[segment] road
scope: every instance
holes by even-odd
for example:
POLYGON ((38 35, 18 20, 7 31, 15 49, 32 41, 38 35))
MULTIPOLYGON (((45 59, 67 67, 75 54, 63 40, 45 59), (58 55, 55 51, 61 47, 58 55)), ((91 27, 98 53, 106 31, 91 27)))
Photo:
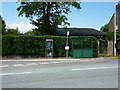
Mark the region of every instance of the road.
POLYGON ((2 72, 0 75, 1 77, 2 75, 2 87, 5 88, 118 88, 118 61, 117 59, 111 60, 107 60, 107 59, 105 60, 67 60, 62 60, 56 61, 58 60, 48 61, 4 61, 0 67, 1 69, 2 67, 2 72))

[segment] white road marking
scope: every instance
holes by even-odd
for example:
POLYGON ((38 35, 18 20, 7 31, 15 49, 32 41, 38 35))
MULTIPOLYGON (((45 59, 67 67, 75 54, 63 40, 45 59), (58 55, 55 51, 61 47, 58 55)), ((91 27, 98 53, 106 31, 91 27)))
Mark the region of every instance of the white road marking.
POLYGON ((51 64, 46 62, 45 62, 43 63, 38 63, 41 64, 51 64))
POLYGON ((35 63, 27 63, 29 64, 25 64, 28 65, 38 65, 35 63))
POLYGON ((0 67, 8 67, 10 65, 3 65, 1 66, 0 67))
POLYGON ((15 64, 12 66, 25 66, 22 64, 15 64))
POLYGON ((72 69, 73 71, 82 70, 90 70, 103 69, 107 69, 118 68, 118 66, 114 66, 116 67, 102 67, 90 68, 86 68, 76 69, 72 69))
POLYGON ((1 76, 6 75, 13 75, 26 74, 31 74, 33 72, 21 72, 19 73, 4 73, 0 74, 1 76))
POLYGON ((49 62, 52 63, 56 64, 59 63, 63 63, 61 62, 49 62))

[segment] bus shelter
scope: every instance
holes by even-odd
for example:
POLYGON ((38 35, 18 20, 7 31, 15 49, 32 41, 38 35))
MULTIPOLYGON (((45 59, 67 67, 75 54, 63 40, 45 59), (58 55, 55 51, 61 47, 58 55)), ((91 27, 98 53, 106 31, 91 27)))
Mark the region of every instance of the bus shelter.
POLYGON ((93 57, 93 36, 81 36, 79 37, 72 37, 72 57, 75 58, 86 58, 93 57))

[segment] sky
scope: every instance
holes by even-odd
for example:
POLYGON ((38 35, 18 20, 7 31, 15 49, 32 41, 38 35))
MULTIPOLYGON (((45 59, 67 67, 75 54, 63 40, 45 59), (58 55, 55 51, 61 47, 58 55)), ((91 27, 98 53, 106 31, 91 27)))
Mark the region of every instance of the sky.
MULTIPOLYGON (((67 27, 80 28, 93 28, 99 30, 100 30, 101 27, 108 23, 109 23, 110 20, 114 12, 114 2, 81 2, 80 5, 81 5, 81 9, 78 11, 77 9, 73 8, 71 8, 71 10, 72 12, 65 16, 69 17, 68 18, 68 21, 70 24, 71 25, 67 27)), ((18 27, 18 28, 21 33, 25 33, 27 31, 31 30, 31 29, 36 27, 32 25, 28 22, 30 22, 28 18, 22 17, 18 17, 18 11, 15 9, 21 4, 14 2, 1 2, 1 4, 0 4, 2 8, 1 12, 0 13, 0 14, 3 18, 5 21, 7 26, 5 27, 10 28, 14 28, 18 27)), ((60 27, 62 27, 61 25, 60 27)))

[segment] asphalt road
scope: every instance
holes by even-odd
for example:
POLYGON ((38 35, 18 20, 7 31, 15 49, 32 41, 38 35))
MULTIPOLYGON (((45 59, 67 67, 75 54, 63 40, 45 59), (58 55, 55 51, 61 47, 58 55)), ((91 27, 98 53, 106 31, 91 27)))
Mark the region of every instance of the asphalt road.
POLYGON ((56 61, 58 60, 50 61, 4 61, 0 67, 1 69, 2 67, 2 72, 0 75, 1 77, 2 75, 2 87, 5 88, 118 88, 118 60, 116 59, 114 60, 70 60, 66 61, 62 60, 56 61))

